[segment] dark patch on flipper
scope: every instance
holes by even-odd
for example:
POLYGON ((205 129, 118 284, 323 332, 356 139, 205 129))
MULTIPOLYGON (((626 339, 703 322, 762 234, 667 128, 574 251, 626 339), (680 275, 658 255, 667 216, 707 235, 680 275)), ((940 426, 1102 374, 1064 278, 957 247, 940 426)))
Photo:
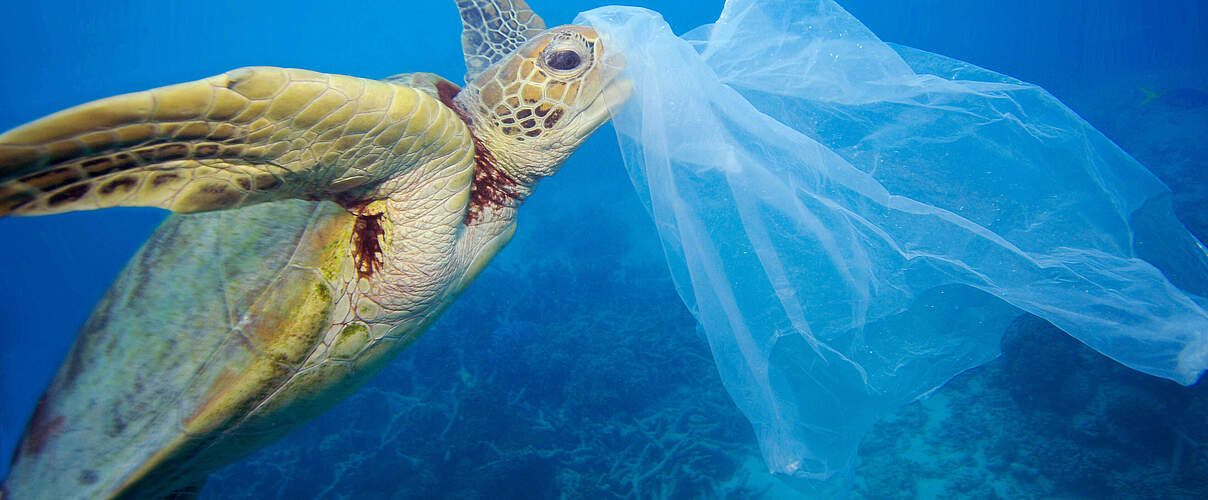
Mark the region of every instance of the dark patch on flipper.
POLYGON ((97 483, 98 477, 95 471, 91 469, 84 469, 78 477, 78 482, 82 485, 91 485, 97 483))
POLYGON ((216 206, 237 207, 243 198, 243 194, 233 188, 235 187, 223 182, 211 182, 201 184, 200 188, 182 193, 181 197, 178 203, 184 203, 187 207, 190 203, 199 206, 216 206))
POLYGON ((151 187, 158 187, 163 184, 169 182, 174 181, 180 178, 180 174, 174 173, 162 173, 156 174, 151 178, 151 187))
POLYGON ((220 149, 218 144, 212 143, 206 143, 198 145, 194 148, 195 154, 201 157, 212 157, 216 155, 220 149))
POLYGON ((35 194, 27 191, 21 191, 10 194, 6 194, 0 197, 0 214, 6 214, 17 210, 27 205, 38 198, 35 194))
POLYGON ((351 240, 355 267, 360 278, 370 278, 382 265, 382 252, 380 238, 385 234, 381 224, 382 213, 368 215, 358 214, 354 226, 351 240))
POLYGON ((36 189, 44 191, 52 190, 84 179, 78 172, 71 168, 67 167, 61 167, 43 171, 32 173, 18 179, 19 181, 36 189))
POLYGON ((128 425, 119 412, 114 412, 110 414, 104 430, 105 435, 112 438, 119 436, 128 425))
POLYGON ((123 165, 115 161, 113 157, 100 157, 87 160, 80 163, 81 168, 93 178, 99 177, 123 169, 123 165))
MULTIPOLYGON (((124 196, 132 193, 139 183, 138 178, 146 174, 138 171, 132 176, 123 172, 137 170, 148 165, 162 165, 184 160, 213 160, 224 161, 223 156, 228 153, 234 154, 235 150, 227 150, 215 143, 204 143, 194 146, 184 142, 163 143, 164 139, 142 140, 139 148, 113 152, 81 152, 79 158, 66 158, 45 170, 37 171, 0 183, 0 216, 15 212, 46 196, 41 208, 59 211, 72 208, 75 203, 84 200, 89 191, 94 189, 112 203, 114 198, 107 196, 116 193, 124 196), (87 180, 97 180, 90 184, 87 180), (113 181, 114 176, 121 180, 113 181)), ((150 188, 157 188, 166 182, 181 179, 178 173, 153 173, 150 188)), ((212 198, 214 203, 226 201, 241 201, 225 193, 217 193, 212 189, 203 189, 200 195, 212 198)), ((251 181, 243 180, 247 185, 251 181)), ((249 185, 244 190, 251 190, 249 185)))
POLYGON ((60 206, 64 204, 77 201, 83 197, 90 189, 90 185, 86 184, 76 184, 61 190, 50 197, 47 202, 47 206, 52 208, 60 206))
POLYGON ((123 176, 112 180, 104 184, 98 189, 98 193, 102 195, 107 195, 119 190, 127 193, 133 190, 138 184, 138 179, 130 176, 123 176))

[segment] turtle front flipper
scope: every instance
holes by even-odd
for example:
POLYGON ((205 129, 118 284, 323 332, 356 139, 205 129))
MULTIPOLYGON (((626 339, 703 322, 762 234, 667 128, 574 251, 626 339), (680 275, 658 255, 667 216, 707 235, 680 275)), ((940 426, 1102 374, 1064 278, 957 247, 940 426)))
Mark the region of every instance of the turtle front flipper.
POLYGON ((534 13, 523 0, 456 0, 463 23, 462 42, 467 71, 466 82, 471 81, 493 64, 511 54, 525 42, 546 29, 543 19, 534 13))
POLYGON ((415 160, 444 152, 471 151, 446 124, 459 122, 450 110, 412 88, 385 82, 292 69, 257 67, 239 69, 207 79, 99 100, 56 113, 0 135, 0 215, 36 215, 119 206, 154 206, 184 213, 232 208, 281 199, 356 201, 380 197, 381 182, 411 168, 423 168, 415 160))

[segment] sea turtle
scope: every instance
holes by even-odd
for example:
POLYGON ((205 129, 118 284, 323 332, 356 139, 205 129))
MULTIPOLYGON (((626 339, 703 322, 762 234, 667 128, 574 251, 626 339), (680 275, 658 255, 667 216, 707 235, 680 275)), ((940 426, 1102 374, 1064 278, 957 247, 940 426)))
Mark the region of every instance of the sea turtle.
POLYGON ((626 98, 629 86, 605 60, 605 47, 591 28, 569 25, 548 29, 522 0, 458 0, 467 73, 465 89, 430 73, 405 74, 378 81, 292 69, 251 67, 193 82, 100 100, 51 115, 0 135, 0 215, 35 215, 118 206, 155 206, 186 215, 171 215, 133 258, 93 312, 29 421, 0 494, 3 499, 176 497, 198 492, 207 474, 275 440, 349 395, 428 328, 514 234, 516 210, 541 178, 554 174, 567 157, 608 118, 608 106, 626 98))

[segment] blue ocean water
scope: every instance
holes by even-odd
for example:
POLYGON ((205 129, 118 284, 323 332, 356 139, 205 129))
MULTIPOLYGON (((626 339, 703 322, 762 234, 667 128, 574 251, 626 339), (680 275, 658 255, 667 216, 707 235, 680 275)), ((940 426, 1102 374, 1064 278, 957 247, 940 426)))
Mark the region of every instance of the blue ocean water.
MULTIPOLYGON (((762 471, 751 431, 722 389, 707 349, 671 286, 656 237, 623 172, 612 131, 603 128, 525 207, 518 236, 433 330, 365 389, 303 430, 214 476, 203 495, 209 498, 294 497, 707 496, 775 496, 786 491, 762 471)), ((1208 434, 1200 430, 1208 399, 1202 387, 1183 388, 1118 367, 1040 322, 1024 318, 1006 336, 1003 358, 953 381, 933 397, 904 409, 877 428, 864 445, 855 491, 868 498, 949 497, 1204 497, 1208 490, 1208 434)), ((364 2, 355 10, 325 4, 208 2, 187 5, 59 3, 11 7, 11 29, 0 33, 6 91, 0 97, 0 129, 88 100, 193 79, 245 65, 275 65, 370 77, 425 70, 457 80, 462 73, 456 13, 450 1, 425 2, 364 2)), ((1148 166, 1173 188, 1178 215, 1202 241, 1208 234, 1205 211, 1208 108, 1199 97, 1208 92, 1208 8, 1195 1, 1166 1, 1157 6, 1125 1, 1042 2, 878 1, 840 2, 883 39, 955 57, 1046 87, 1148 166)), ((0 343, 0 454, 12 449, 25 419, 96 299, 163 215, 155 210, 120 209, 49 217, 0 220, 3 260, 0 343)), ((679 32, 714 19, 722 2, 636 2, 660 11, 679 32)), ((551 26, 599 3, 532 1, 551 26)))

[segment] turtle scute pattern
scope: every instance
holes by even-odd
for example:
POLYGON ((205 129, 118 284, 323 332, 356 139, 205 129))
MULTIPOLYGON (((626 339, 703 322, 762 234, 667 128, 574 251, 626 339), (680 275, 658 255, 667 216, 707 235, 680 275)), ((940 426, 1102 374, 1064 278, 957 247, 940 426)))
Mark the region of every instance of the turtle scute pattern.
MULTIPOLYGON (((536 57, 514 58, 508 63, 481 76, 481 101, 486 107, 485 111, 495 129, 519 141, 537 137, 554 128, 567 112, 566 103, 576 103, 585 81, 579 76, 583 70, 579 70, 569 75, 559 75, 556 71, 538 63, 537 59, 546 55, 539 53, 536 57)), ((573 39, 573 46, 584 47, 584 65, 590 65, 595 49, 595 43, 575 32, 559 33, 560 38, 573 39)), ((564 42, 562 39, 551 43, 564 42)))
POLYGON ((488 68, 493 63, 512 53, 526 40, 545 30, 545 22, 531 10, 523 0, 457 0, 463 23, 462 41, 468 72, 467 81, 488 68))
POLYGON ((438 117, 440 104, 421 98, 416 90, 385 82, 292 69, 257 67, 239 69, 207 79, 93 101, 49 116, 0 135, 0 215, 35 215, 118 206, 155 206, 179 212, 198 212, 290 198, 314 199, 359 195, 437 148, 457 146, 435 139, 447 132, 438 117))

